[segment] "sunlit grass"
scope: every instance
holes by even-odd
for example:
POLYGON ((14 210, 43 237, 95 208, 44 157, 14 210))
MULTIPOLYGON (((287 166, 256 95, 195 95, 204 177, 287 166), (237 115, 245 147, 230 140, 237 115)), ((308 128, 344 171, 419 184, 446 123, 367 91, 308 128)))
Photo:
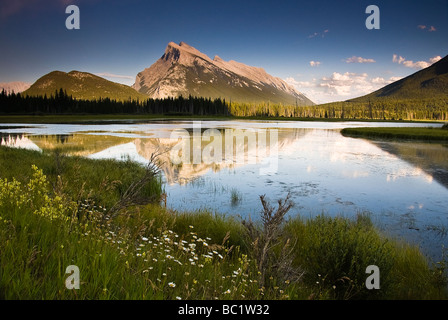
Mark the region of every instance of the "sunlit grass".
POLYGON ((402 139, 423 140, 448 141, 448 130, 444 130, 441 128, 425 127, 427 128, 411 127, 381 127, 377 128, 369 127, 363 128, 345 128, 340 131, 345 136, 363 137, 372 138, 402 139))
MULTIPOLYGON (((196 299, 255 299, 435 299, 446 298, 446 261, 442 259, 434 265, 430 264, 416 247, 388 239, 378 232, 368 216, 362 214, 355 219, 322 216, 306 219, 298 216, 278 224, 275 241, 265 242, 266 230, 261 229, 255 238, 248 235, 248 230, 239 218, 206 211, 188 212, 174 212, 162 207, 157 203, 124 207, 116 216, 110 217, 107 213, 113 203, 119 200, 121 191, 142 173, 142 168, 129 162, 124 163, 73 158, 1 147, 0 151, 2 168, 9 168, 0 172, 0 299, 196 299), (367 265, 378 265, 381 271, 381 289, 372 291, 365 288, 367 265), (70 290, 65 287, 66 269, 71 264, 80 268, 80 290, 70 290), (269 257, 260 269, 260 255, 254 250, 264 243, 270 244, 267 250, 269 257)), ((160 193, 160 182, 155 181, 144 192, 149 196, 160 193)))
MULTIPOLYGON (((69 195, 73 198, 81 201, 87 199, 91 202, 95 202, 109 208, 115 204, 130 185, 134 181, 144 174, 145 168, 139 164, 131 161, 120 161, 107 159, 94 161, 83 157, 67 156, 59 149, 45 152, 4 147, 0 147, 0 159, 1 168, 0 177, 10 179, 15 178, 19 181, 26 182, 32 174, 32 165, 35 165, 44 171, 51 186, 69 195)), ((152 180, 141 192, 148 197, 153 197, 156 201, 162 192, 162 183, 160 178, 152 180)))
MULTIPOLYGON (((253 262, 235 246, 226 246, 226 235, 219 246, 211 237, 202 237, 191 224, 179 234, 169 227, 166 219, 163 225, 156 225, 154 220, 140 220, 149 216, 121 216, 117 221, 105 220, 101 207, 93 207, 88 202, 79 204, 66 198, 63 205, 54 202, 59 198, 51 192, 46 177, 40 169, 33 167, 34 173, 28 184, 24 185, 17 181, 0 180, 1 235, 4 240, 0 245, 0 259, 2 263, 1 296, 7 299, 223 299, 261 298, 265 293, 257 284, 257 271, 253 262), (69 290, 64 287, 64 279, 69 276, 62 272, 68 265, 76 265, 80 268, 81 290, 69 290), (42 208, 50 208, 51 215, 42 213, 42 208), (133 223, 125 223, 137 219, 133 223)), ((269 297, 281 299, 283 290, 269 293, 269 297)))

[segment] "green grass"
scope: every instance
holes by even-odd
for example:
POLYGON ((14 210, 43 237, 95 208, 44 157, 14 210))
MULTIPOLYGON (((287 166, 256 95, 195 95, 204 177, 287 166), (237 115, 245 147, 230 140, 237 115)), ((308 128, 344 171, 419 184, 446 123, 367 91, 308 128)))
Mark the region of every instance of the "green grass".
MULTIPOLYGON (((239 299, 446 299, 446 264, 444 260, 433 267, 423 256, 418 248, 389 239, 379 233, 367 215, 360 215, 355 219, 321 216, 307 219, 297 216, 279 225, 279 237, 269 250, 271 258, 263 271, 264 279, 260 278, 253 239, 248 236, 247 227, 238 218, 205 211, 193 212, 173 212, 162 207, 157 203, 124 207, 116 216, 109 218, 107 209, 120 198, 121 190, 142 174, 142 168, 135 164, 93 160, 0 147, 0 292, 0 299, 220 299, 232 300, 239 299), (381 273, 381 290, 365 289, 366 267, 372 264, 379 265, 381 273), (65 287, 66 267, 74 264, 80 268, 80 290, 70 290, 65 287)), ((144 193, 148 196, 162 192, 157 178, 144 193)))
POLYGON ((437 268, 432 269, 417 247, 389 239, 381 235, 376 229, 367 215, 361 214, 354 219, 350 219, 339 217, 329 217, 322 215, 312 219, 304 220, 299 218, 289 222, 285 229, 289 232, 296 243, 296 253, 294 257, 294 265, 299 266, 308 272, 304 274, 304 283, 314 288, 314 292, 321 298, 360 299, 430 299, 443 297, 446 289, 446 280, 437 279, 437 268), (365 290, 366 270, 367 265, 376 265, 380 268, 381 290, 365 290))
POLYGON ((405 127, 401 128, 395 127, 388 128, 384 127, 378 128, 364 127, 366 128, 345 128, 341 130, 342 135, 346 136, 357 137, 375 138, 398 139, 420 140, 431 141, 448 141, 448 131, 440 128, 434 128, 430 127, 424 128, 413 128, 405 127))
MULTIPOLYGON (((1 178, 6 178, 10 180, 14 178, 23 183, 27 182, 32 173, 32 165, 35 165, 44 171, 52 187, 68 195, 75 200, 86 200, 97 203, 109 208, 115 204, 134 181, 143 175, 146 170, 140 165, 131 161, 103 160, 93 161, 83 157, 67 156, 58 149, 42 153, 38 151, 0 147, 1 178)), ((160 179, 156 179, 142 189, 142 195, 157 200, 163 191, 160 179)))

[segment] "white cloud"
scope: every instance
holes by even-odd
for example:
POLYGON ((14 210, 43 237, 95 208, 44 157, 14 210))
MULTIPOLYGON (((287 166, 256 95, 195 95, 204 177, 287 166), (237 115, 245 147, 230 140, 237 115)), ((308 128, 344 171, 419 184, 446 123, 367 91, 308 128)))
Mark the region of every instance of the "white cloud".
POLYGON ((335 71, 330 77, 323 77, 320 81, 319 85, 328 94, 339 96, 348 96, 356 92, 367 92, 370 90, 371 86, 367 79, 368 75, 365 73, 359 74, 347 72, 342 74, 335 71))
POLYGON ((399 80, 403 78, 401 77, 390 77, 389 79, 385 79, 382 77, 375 77, 377 78, 372 78, 371 81, 372 84, 375 85, 385 86, 389 84, 399 80))
POLYGON ((295 86, 299 83, 294 77, 286 77, 288 78, 284 79, 285 82, 290 85, 295 86))
POLYGON ((322 62, 316 61, 310 61, 310 66, 313 67, 318 67, 321 63, 322 62))
POLYGON ((345 61, 348 63, 374 63, 377 62, 373 59, 366 59, 361 57, 353 56, 351 57, 346 59, 345 61))
POLYGON ((419 25, 416 27, 419 28, 421 30, 427 30, 429 32, 434 32, 438 30, 433 26, 419 25))
POLYGON ((315 32, 307 37, 310 38, 314 38, 318 36, 322 37, 323 39, 325 36, 329 31, 329 29, 327 29, 322 32, 315 32))
POLYGON ((396 54, 393 54, 393 61, 394 63, 398 63, 400 64, 404 62, 405 60, 406 59, 400 56, 399 58, 396 54))
POLYGON ((383 78, 381 77, 378 77, 374 78, 371 80, 373 84, 383 84, 387 81, 383 78))
POLYGON ((429 61, 432 65, 433 64, 437 62, 443 58, 440 56, 436 56, 434 57, 429 59, 429 61))
POLYGON ((325 76, 318 79, 313 79, 310 81, 299 81, 291 77, 288 78, 284 81, 293 86, 299 91, 304 93, 313 101, 317 103, 324 103, 334 101, 339 101, 346 100, 367 94, 377 90, 391 83, 402 78, 399 77, 391 77, 387 79, 380 77, 370 78, 367 73, 356 73, 348 72, 342 73, 334 72, 329 76, 325 76))
POLYGON ((312 80, 314 81, 298 81, 293 78, 294 77, 289 77, 284 80, 288 83, 288 84, 297 88, 313 88, 315 85, 315 79, 312 80))
POLYGON ((393 59, 391 60, 395 63, 402 64, 407 67, 412 68, 418 69, 422 69, 426 68, 430 66, 434 63, 442 59, 442 57, 440 56, 436 56, 432 58, 429 59, 429 61, 417 61, 415 62, 411 60, 407 60, 401 56, 399 56, 395 54, 393 54, 393 59))
POLYGON ((403 65, 410 68, 421 69, 423 69, 428 67, 432 64, 431 63, 424 61, 419 61, 415 62, 411 61, 405 61, 404 60, 403 65))
POLYGON ((114 78, 129 79, 133 80, 135 77, 124 75, 118 75, 110 73, 104 72, 106 73, 96 73, 97 76, 104 77, 114 78))

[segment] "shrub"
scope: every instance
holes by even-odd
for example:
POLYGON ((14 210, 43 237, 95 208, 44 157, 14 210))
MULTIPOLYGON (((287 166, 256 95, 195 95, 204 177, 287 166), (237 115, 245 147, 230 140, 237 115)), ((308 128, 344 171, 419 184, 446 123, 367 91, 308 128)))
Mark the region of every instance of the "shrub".
POLYGON ((305 272, 304 279, 305 283, 311 286, 316 286, 317 292, 320 297, 327 296, 339 299, 362 298, 372 297, 381 293, 376 290, 366 290, 365 283, 367 277, 366 268, 370 265, 377 265, 381 271, 381 283, 382 287, 381 294, 387 291, 388 275, 393 265, 394 253, 393 248, 389 242, 380 236, 364 218, 355 220, 339 217, 329 217, 321 215, 306 222, 299 237, 296 249, 296 265, 302 267, 305 272))

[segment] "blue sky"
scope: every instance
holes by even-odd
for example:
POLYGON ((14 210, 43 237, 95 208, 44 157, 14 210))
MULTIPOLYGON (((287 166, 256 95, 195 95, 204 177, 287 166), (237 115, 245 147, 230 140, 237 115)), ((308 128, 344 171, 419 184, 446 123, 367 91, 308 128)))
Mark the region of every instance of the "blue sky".
POLYGON ((0 82, 22 81, 32 83, 44 74, 56 70, 66 71, 79 70, 101 75, 110 80, 131 85, 137 73, 148 67, 162 55, 168 42, 185 42, 213 58, 216 54, 225 60, 235 60, 253 66, 262 67, 269 73, 285 80, 317 103, 344 100, 371 92, 393 81, 411 74, 448 55, 448 0, 404 1, 400 0, 388 1, 364 0, 340 1, 220 1, 169 1, 37 0, 0 0, 0 82), (380 10, 380 30, 369 30, 364 26, 368 15, 364 12, 369 4, 376 4, 380 10), (80 30, 67 30, 65 8, 73 3, 80 8, 80 30))

